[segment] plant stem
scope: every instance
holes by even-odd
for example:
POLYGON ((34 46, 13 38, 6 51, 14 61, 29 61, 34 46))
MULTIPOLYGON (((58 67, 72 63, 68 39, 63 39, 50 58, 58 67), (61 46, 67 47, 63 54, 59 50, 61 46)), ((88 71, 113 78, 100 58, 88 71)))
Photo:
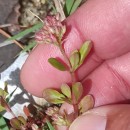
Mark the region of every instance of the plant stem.
POLYGON ((76 82, 76 79, 75 74, 72 70, 72 67, 68 57, 67 56, 61 44, 59 47, 59 48, 62 54, 66 61, 69 68, 69 72, 71 76, 72 84, 76 82))
POLYGON ((59 45, 59 48, 66 61, 69 68, 70 70, 71 66, 70 61, 69 60, 62 46, 63 45, 59 45))
MULTIPOLYGON (((72 67, 68 57, 67 56, 61 44, 59 47, 59 48, 66 61, 69 68, 70 76, 71 74, 72 86, 76 81, 75 73, 76 72, 72 71, 72 67)), ((72 94, 72 103, 74 110, 74 117, 77 118, 78 116, 78 106, 75 102, 75 97, 73 93, 72 94)))
POLYGON ((16 117, 12 110, 11 109, 9 105, 3 97, 1 96, 0 98, 4 108, 5 108, 5 110, 11 114, 12 114, 13 117, 16 117))
MULTIPOLYGON (((3 30, 1 28, 0 30, 0 34, 4 35, 5 37, 10 38, 11 36, 3 30)), ((18 45, 21 49, 25 49, 24 48, 18 41, 14 40, 13 40, 16 45, 18 45)))

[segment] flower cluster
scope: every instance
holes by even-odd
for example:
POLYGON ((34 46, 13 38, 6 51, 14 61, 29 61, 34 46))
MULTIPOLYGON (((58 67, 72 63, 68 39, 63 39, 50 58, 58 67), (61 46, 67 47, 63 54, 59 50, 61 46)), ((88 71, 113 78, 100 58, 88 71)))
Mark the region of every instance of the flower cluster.
POLYGON ((58 14, 55 16, 47 16, 44 21, 44 25, 42 29, 36 33, 35 38, 38 44, 39 43, 46 43, 58 45, 62 43, 62 38, 65 32, 66 32, 66 28, 65 25, 64 25, 61 23, 59 15, 58 14))
POLYGON ((46 111, 45 113, 49 116, 50 116, 53 122, 53 124, 62 125, 67 125, 68 122, 67 121, 64 117, 64 116, 60 114, 59 110, 61 110, 57 107, 56 106, 52 107, 49 107, 46 111))

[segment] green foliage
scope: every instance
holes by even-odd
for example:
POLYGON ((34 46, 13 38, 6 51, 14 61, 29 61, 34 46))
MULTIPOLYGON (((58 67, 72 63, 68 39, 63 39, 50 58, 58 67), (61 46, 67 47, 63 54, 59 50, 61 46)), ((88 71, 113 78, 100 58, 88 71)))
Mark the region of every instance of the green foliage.
POLYGON ((12 93, 8 94, 8 96, 6 98, 6 102, 9 102, 10 99, 16 90, 17 88, 17 86, 15 90, 14 88, 14 91, 12 93))
POLYGON ((82 1, 83 0, 66 0, 65 2, 64 11, 66 15, 67 16, 71 15, 75 10, 76 12, 76 10, 80 5, 82 1))
POLYGON ((4 111, 5 110, 6 110, 3 106, 2 107, 0 103, 0 112, 4 111))
POLYGON ((61 71, 66 71, 66 68, 64 64, 59 61, 55 58, 49 58, 48 61, 52 66, 61 71))
POLYGON ((78 106, 80 114, 81 114, 88 111, 88 110, 93 108, 94 106, 94 100, 92 96, 91 95, 87 95, 84 97, 83 98, 80 102, 78 106))
POLYGON ((61 91, 64 95, 70 99, 71 99, 71 91, 70 87, 66 84, 62 84, 61 87, 61 91))
POLYGON ((64 103, 65 96, 59 92, 53 89, 45 89, 43 92, 43 97, 49 102, 55 104, 59 104, 64 103))
POLYGON ((49 128, 49 130, 55 130, 51 123, 48 121, 46 122, 49 128))
POLYGON ((78 50, 76 50, 73 52, 72 53, 70 57, 70 61, 72 68, 73 73, 79 66, 80 56, 80 55, 78 50))
POLYGON ((4 111, 5 110, 9 112, 10 110, 8 103, 8 102, 10 98, 14 92, 15 90, 9 95, 6 81, 5 84, 5 85, 4 89, 0 88, 0 112, 4 111))
POLYGON ((7 109, 8 105, 7 105, 6 101, 5 101, 8 94, 6 86, 5 87, 4 91, 1 87, 0 90, 0 112, 1 112, 7 109))
POLYGON ((33 26, 32 27, 22 31, 22 32, 19 33, 8 39, 7 40, 7 41, 12 40, 16 40, 22 37, 23 37, 28 34, 37 30, 38 30, 43 27, 43 23, 41 22, 33 26))
POLYGON ((73 5, 74 4, 74 0, 66 0, 65 3, 64 11, 65 10, 64 12, 66 13, 66 16, 69 16, 73 5))
POLYGON ((92 46, 91 41, 86 41, 81 47, 79 51, 80 55, 80 65, 83 63, 86 57, 89 53, 91 49, 92 46))
POLYGON ((79 65, 82 65, 85 59, 89 53, 91 49, 92 46, 91 41, 87 41, 81 46, 82 47, 78 50, 73 51, 69 59, 69 60, 71 64, 71 68, 72 66, 71 71, 73 72, 81 66, 79 65))
POLYGON ((77 82, 73 84, 72 87, 72 93, 74 97, 74 102, 77 103, 78 103, 83 93, 83 87, 81 83, 79 82, 77 82))
POLYGON ((1 88, 0 89, 0 96, 4 98, 6 98, 7 94, 8 95, 7 91, 6 91, 1 88))
POLYGON ((0 130, 9 130, 8 126, 5 120, 1 114, 0 116, 0 130))
POLYGON ((70 15, 74 12, 76 11, 76 10, 80 5, 82 1, 83 0, 75 0, 75 1, 71 10, 70 15))
POLYGON ((12 118, 10 121, 11 126, 16 129, 20 129, 21 127, 21 122, 17 119, 19 118, 14 117, 16 118, 12 118))
POLYGON ((20 121, 22 125, 26 125, 27 123, 24 117, 20 116, 17 117, 19 121, 20 121))

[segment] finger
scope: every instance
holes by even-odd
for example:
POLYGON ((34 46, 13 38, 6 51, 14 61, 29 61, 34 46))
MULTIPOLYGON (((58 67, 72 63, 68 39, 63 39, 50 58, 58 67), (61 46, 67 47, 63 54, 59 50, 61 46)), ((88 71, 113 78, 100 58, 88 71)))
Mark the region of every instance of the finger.
POLYGON ((129 130, 130 118, 130 105, 113 105, 111 106, 106 106, 93 109, 84 114, 76 119, 72 124, 69 130, 80 130, 78 129, 87 130, 129 130))
POLYGON ((114 59, 108 60, 105 62, 88 76, 83 82, 83 85, 86 90, 85 89, 86 94, 85 92, 86 95, 88 92, 94 96, 95 100, 95 106, 100 106, 100 105, 116 103, 123 102, 121 103, 129 102, 130 96, 130 58, 130 52, 120 57, 114 59))
MULTIPOLYGON (((67 54, 69 55, 71 51, 80 47, 82 42, 90 38, 93 42, 93 50, 91 54, 83 66, 78 70, 78 74, 80 79, 84 78, 90 72, 96 67, 101 64, 103 60, 124 54, 130 50, 130 43, 129 45, 130 37, 130 32, 129 23, 130 19, 129 14, 130 16, 129 0, 124 1, 120 0, 111 0, 107 1, 101 0, 96 0, 92 1, 90 0, 84 5, 74 14, 66 20, 67 28, 71 30, 68 32, 67 41, 65 44, 65 49, 67 54)), ((51 45, 39 45, 33 52, 28 59, 23 67, 21 74, 21 80, 24 87, 30 92, 41 97, 43 88, 53 87, 59 87, 62 83, 66 82, 70 82, 70 75, 66 72, 60 72, 58 71, 48 64, 48 58, 53 57, 59 57, 63 60, 63 57, 57 48, 51 45)))

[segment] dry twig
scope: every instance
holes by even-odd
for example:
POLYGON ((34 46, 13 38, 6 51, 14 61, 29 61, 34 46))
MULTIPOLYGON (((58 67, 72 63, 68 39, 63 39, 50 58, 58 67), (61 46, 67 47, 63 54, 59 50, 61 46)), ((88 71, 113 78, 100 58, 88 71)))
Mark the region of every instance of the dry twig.
MULTIPOLYGON (((4 35, 5 37, 10 38, 11 36, 3 30, 1 28, 0 30, 0 34, 4 35)), ((24 49, 24 48, 18 41, 14 40, 13 40, 15 44, 19 46, 20 48, 24 49)))

